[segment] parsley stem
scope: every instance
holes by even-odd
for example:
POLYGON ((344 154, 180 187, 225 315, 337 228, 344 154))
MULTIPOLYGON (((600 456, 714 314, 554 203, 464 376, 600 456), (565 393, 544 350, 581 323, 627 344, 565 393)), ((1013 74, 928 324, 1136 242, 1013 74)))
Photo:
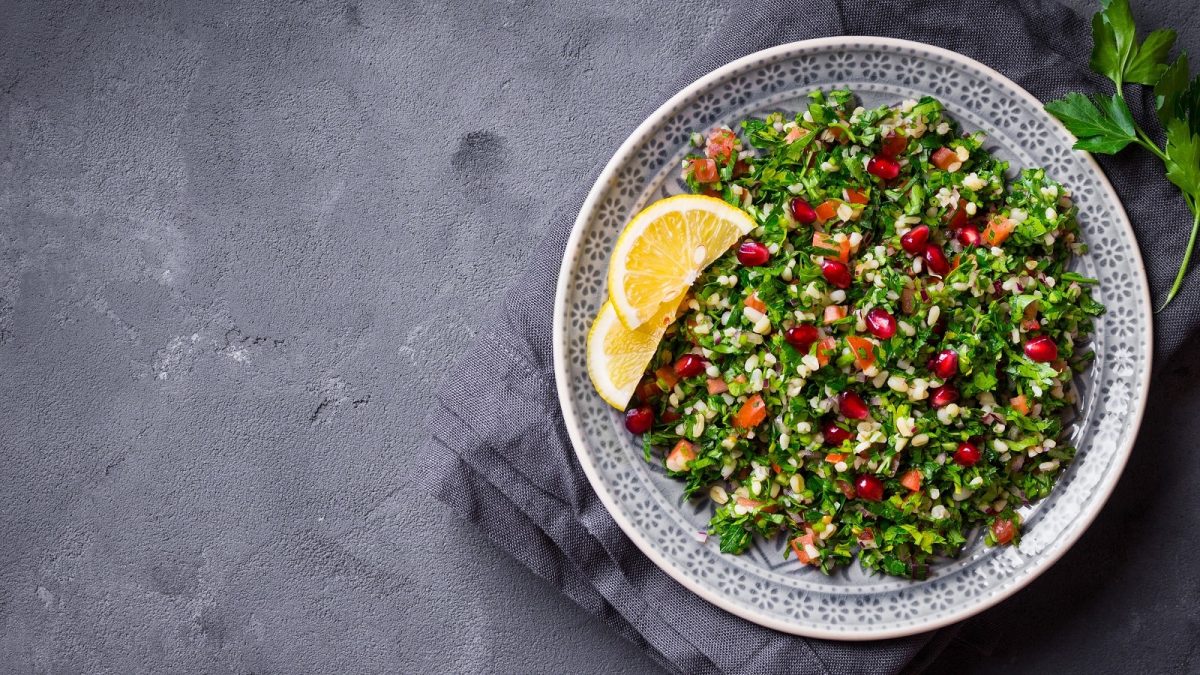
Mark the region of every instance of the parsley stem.
POLYGON ((1138 136, 1136 142, 1144 148, 1151 152, 1163 162, 1167 162, 1167 155, 1149 137, 1140 127, 1136 128, 1138 136))
POLYGON ((1185 194, 1185 199, 1194 215, 1192 228, 1188 243, 1179 269, 1166 299, 1156 312, 1161 312, 1173 299, 1179 290, 1188 270, 1190 261, 1200 228, 1200 207, 1191 196, 1185 194))

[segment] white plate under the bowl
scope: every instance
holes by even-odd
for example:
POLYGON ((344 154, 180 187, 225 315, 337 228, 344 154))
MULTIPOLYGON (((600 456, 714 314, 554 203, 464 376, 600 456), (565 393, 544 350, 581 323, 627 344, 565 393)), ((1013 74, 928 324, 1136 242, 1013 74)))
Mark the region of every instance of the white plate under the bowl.
POLYGON ((672 98, 637 128, 603 170, 586 200, 569 239, 558 282, 554 316, 554 349, 557 386, 564 418, 579 459, 596 492, 624 531, 652 561, 692 591, 730 612, 771 628, 812 637, 859 640, 895 637, 933 629, 971 616, 1019 590, 1065 553, 1096 516, 1115 485, 1131 449, 1146 400, 1152 347, 1150 298, 1146 276, 1127 217, 1114 191, 1091 156, 1071 149, 1073 139, 1034 97, 1000 74, 962 55, 919 43, 872 37, 842 37, 796 42, 752 54, 708 74, 672 98), (585 371, 585 341, 590 322, 604 301, 607 260, 618 233, 630 217, 650 200, 687 191, 676 176, 690 132, 776 110, 797 111, 809 90, 851 87, 869 106, 932 94, 967 128, 987 131, 989 147, 1016 167, 1041 166, 1070 189, 1080 210, 1080 225, 1092 252, 1078 260, 1077 270, 1100 281, 1094 295, 1109 308, 1096 324, 1094 367, 1080 382, 1084 396, 1072 437, 1081 452, 1049 498, 1024 511, 1027 523, 1021 546, 989 549, 976 539, 959 559, 937 564, 926 581, 866 575, 856 563, 831 577, 782 557, 781 541, 761 541, 744 556, 722 555, 715 542, 701 543, 694 534, 704 529, 711 512, 707 503, 682 501, 682 485, 643 460, 640 445, 623 428, 620 415, 598 398, 585 371))

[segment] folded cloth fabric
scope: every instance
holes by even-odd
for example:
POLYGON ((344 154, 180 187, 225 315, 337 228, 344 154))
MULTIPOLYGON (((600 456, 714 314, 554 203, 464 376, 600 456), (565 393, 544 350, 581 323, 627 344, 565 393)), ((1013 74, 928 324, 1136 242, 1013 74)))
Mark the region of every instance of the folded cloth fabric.
MULTIPOLYGON (((441 387, 438 405, 426 421, 432 435, 424 449, 425 467, 439 497, 517 559, 638 646, 668 670, 682 672, 890 673, 921 668, 954 636, 955 627, 897 640, 849 643, 800 638, 761 627, 719 609, 689 592, 650 562, 621 531, 592 490, 575 457, 562 421, 554 384, 550 329, 555 282, 572 221, 590 185, 581 185, 573 200, 564 201, 561 213, 495 317, 482 326, 477 341, 441 387)), ((959 3, 914 0, 909 2, 801 0, 774 3, 743 0, 716 31, 690 72, 681 75, 679 87, 721 64, 763 48, 795 40, 842 34, 879 35, 911 39, 948 48, 975 58, 1005 74, 1045 101, 1075 90, 1092 91, 1105 86, 1087 67, 1091 39, 1087 20, 1051 1, 1029 0, 974 3, 968 11, 959 3)), ((1190 219, 1182 200, 1147 153, 1131 152, 1100 161, 1124 200, 1144 251, 1179 251, 1190 219)), ((1160 365, 1191 335, 1200 315, 1200 284, 1190 284, 1168 311, 1158 316, 1156 351, 1160 365)), ((1169 256, 1145 257, 1157 298, 1169 287, 1178 261, 1169 256)), ((1130 97, 1139 119, 1149 123, 1153 117, 1150 96, 1130 97)), ((641 119, 630 118, 631 131, 641 119)))

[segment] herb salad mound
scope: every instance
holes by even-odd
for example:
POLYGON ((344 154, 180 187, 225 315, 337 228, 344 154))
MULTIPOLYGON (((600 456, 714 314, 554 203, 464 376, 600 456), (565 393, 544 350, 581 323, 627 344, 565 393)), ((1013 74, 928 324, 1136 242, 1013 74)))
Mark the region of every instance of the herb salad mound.
POLYGON ((1093 356, 1084 345, 1103 307, 1090 296, 1091 280, 1067 270, 1071 257, 1085 252, 1068 192, 1036 168, 1006 178, 1008 165, 986 152, 982 134, 964 134, 933 97, 867 110, 848 91, 812 92, 806 110, 792 117, 777 113, 692 137, 698 150, 683 162, 683 177, 692 191, 718 197, 746 211, 759 227, 699 275, 660 344, 625 421, 630 430, 642 434, 648 461, 661 449, 668 474, 686 482, 686 495, 709 497, 717 507, 708 529, 727 553, 744 553, 756 536, 788 538, 788 554, 827 573, 858 558, 864 567, 892 575, 923 579, 935 557, 958 555, 974 527, 985 526, 988 545, 1019 543, 1021 520, 1016 508, 1047 495, 1076 451, 1065 442, 1063 415, 1077 400, 1072 378, 1093 356))

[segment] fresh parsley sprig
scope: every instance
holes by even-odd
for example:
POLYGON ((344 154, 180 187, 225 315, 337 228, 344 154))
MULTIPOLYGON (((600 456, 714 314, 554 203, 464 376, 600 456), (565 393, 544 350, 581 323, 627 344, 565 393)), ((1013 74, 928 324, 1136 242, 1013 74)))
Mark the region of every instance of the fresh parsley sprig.
POLYGON ((1200 76, 1190 80, 1187 55, 1181 53, 1174 62, 1169 62, 1169 53, 1176 39, 1175 31, 1167 29, 1154 30, 1140 43, 1128 0, 1101 0, 1102 8, 1092 19, 1093 44, 1090 65, 1093 70, 1108 77, 1115 85, 1115 95, 1097 94, 1091 97, 1076 92, 1045 105, 1046 110, 1059 119, 1077 137, 1076 148, 1102 154, 1115 154, 1133 143, 1145 149, 1163 161, 1168 180, 1179 188, 1193 216, 1191 233, 1177 274, 1160 311, 1176 296, 1186 275, 1200 228, 1200 76), (1158 116, 1165 133, 1165 143, 1162 147, 1134 120, 1124 95, 1125 84, 1153 85, 1158 116))

